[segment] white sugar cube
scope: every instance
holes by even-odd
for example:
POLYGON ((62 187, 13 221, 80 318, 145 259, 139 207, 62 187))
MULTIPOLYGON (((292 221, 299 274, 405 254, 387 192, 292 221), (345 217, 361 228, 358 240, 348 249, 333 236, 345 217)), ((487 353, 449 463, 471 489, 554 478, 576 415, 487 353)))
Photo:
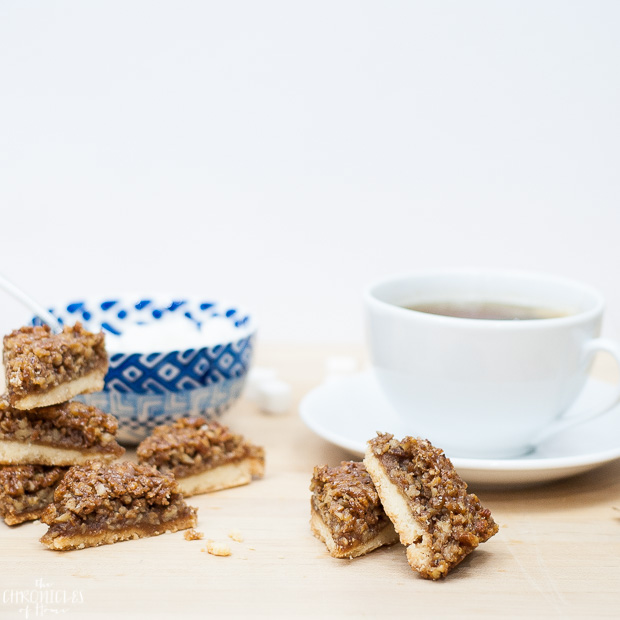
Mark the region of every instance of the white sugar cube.
POLYGON ((292 406, 292 390, 290 385, 283 380, 275 378, 263 381, 258 385, 258 396, 256 401, 260 409, 267 413, 278 415, 288 413, 292 406))
POLYGON ((249 370, 244 389, 244 396, 249 400, 256 402, 259 395, 259 387, 263 382, 272 380, 277 378, 277 374, 275 368, 265 367, 256 367, 249 370))

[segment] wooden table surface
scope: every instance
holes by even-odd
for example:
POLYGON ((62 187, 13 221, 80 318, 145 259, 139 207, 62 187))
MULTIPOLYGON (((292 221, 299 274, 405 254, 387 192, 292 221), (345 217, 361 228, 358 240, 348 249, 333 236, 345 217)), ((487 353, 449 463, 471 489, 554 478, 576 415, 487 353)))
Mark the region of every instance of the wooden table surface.
MULTIPOLYGON (((522 489, 490 490, 469 486, 492 511, 501 531, 472 554, 446 578, 436 583, 419 578, 408 566, 403 547, 398 544, 353 560, 332 559, 309 529, 309 482, 314 464, 337 464, 351 455, 314 435, 299 419, 296 405, 302 396, 322 381, 326 356, 352 353, 364 364, 363 349, 351 347, 275 345, 259 347, 256 364, 274 367, 294 388, 295 406, 287 416, 266 416, 248 401, 240 401, 224 415, 223 421, 266 449, 267 461, 266 477, 247 486, 188 499, 199 511, 198 529, 205 533, 205 540, 186 541, 181 533, 64 553, 49 551, 37 541, 47 527, 38 522, 11 528, 0 522, 0 618, 75 617, 161 618, 248 617, 437 617, 620 618, 620 460, 569 480, 522 489), (227 542, 233 553, 228 557, 217 557, 203 552, 206 539, 227 542), (233 529, 242 533, 242 543, 228 537, 233 529)), ((603 363, 594 369, 598 376, 613 378, 613 371, 603 363)))

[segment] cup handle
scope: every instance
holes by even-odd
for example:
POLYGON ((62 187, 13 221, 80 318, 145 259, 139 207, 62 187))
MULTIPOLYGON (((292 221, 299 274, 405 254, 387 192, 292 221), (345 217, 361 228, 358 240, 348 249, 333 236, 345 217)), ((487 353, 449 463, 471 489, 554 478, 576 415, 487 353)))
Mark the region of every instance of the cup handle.
MULTIPOLYGON (((587 410, 581 414, 567 416, 563 415, 540 432, 532 442, 533 447, 561 431, 588 420, 590 420, 602 415, 607 412, 620 402, 620 381, 615 386, 614 393, 605 406, 591 410, 587 410)), ((610 340, 603 338, 598 338, 590 341, 584 346, 584 365, 588 366, 597 352, 603 351, 609 353, 614 359, 620 370, 620 349, 616 343, 610 340)))

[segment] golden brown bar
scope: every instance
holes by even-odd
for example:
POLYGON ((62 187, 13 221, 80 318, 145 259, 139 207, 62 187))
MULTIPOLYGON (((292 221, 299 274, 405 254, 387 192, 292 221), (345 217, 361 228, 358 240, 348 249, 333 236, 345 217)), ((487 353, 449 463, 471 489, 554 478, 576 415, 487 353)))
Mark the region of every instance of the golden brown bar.
POLYGON ((241 435, 231 432, 229 428, 217 422, 197 417, 179 419, 172 424, 159 426, 137 447, 138 462, 150 464, 165 473, 172 472, 185 496, 214 491, 247 484, 255 477, 264 476, 264 449, 246 441, 241 435))
POLYGON ((89 332, 78 322, 72 327, 67 325, 60 334, 54 334, 47 325, 39 326, 25 326, 4 337, 3 358, 6 375, 6 387, 11 405, 16 408, 26 410, 61 403, 69 400, 79 394, 103 390, 105 375, 109 366, 102 333, 96 334, 89 332))
POLYGON ((79 549, 166 533, 196 527, 196 509, 185 503, 172 474, 162 474, 152 467, 124 461, 107 464, 100 461, 94 461, 85 465, 72 467, 55 490, 53 503, 48 506, 41 519, 50 528, 40 541, 51 549, 60 550, 79 549))
POLYGON ((368 443, 364 463, 376 487, 384 508, 400 536, 401 543, 407 546, 407 555, 410 566, 425 578, 436 579, 444 576, 481 543, 493 536, 499 530, 489 510, 484 508, 476 495, 467 493, 467 484, 459 477, 451 462, 440 449, 436 448, 427 440, 409 437, 399 441, 390 434, 380 434, 368 443))

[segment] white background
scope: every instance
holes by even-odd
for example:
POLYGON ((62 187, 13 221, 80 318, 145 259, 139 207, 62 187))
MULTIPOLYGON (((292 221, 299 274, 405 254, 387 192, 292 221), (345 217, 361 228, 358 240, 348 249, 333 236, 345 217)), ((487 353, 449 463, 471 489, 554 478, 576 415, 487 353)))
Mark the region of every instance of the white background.
MULTIPOLYGON (((547 271, 583 280, 601 289, 609 301, 604 334, 620 339, 620 3, 612 1, 417 2, 271 1, 5 1, 0 2, 0 271, 45 303, 89 294, 114 295, 120 291, 191 293, 237 300, 257 311, 264 341, 363 341, 361 290, 366 283, 391 272, 446 266, 502 267, 547 271)), ((22 309, 0 292, 0 321, 4 329, 22 309)))

